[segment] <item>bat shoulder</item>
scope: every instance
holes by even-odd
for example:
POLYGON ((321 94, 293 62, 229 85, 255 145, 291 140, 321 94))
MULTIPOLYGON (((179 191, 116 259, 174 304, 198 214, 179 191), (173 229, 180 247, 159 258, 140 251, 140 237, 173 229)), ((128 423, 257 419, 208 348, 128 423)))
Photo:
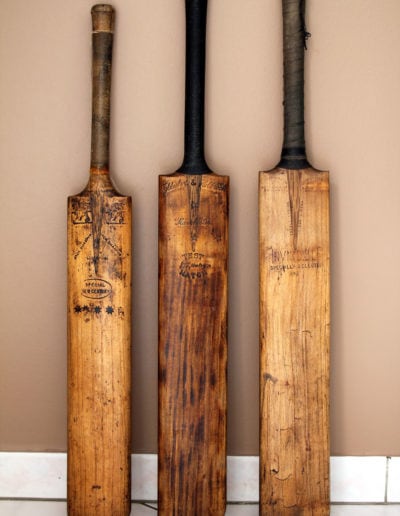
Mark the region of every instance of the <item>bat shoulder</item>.
POLYGON ((329 177, 329 171, 317 169, 311 166, 304 168, 298 168, 300 169, 295 168, 293 169, 277 166, 272 169, 258 172, 260 176, 267 175, 272 175, 270 176, 277 175, 275 176, 283 175, 287 175, 291 173, 295 173, 296 172, 304 176, 313 175, 318 175, 325 176, 329 177))
POLYGON ((119 202, 131 204, 131 197, 123 194, 119 192, 113 183, 108 173, 94 173, 91 171, 88 182, 82 191, 74 195, 68 197, 68 202, 72 202, 73 200, 88 199, 95 197, 99 198, 102 197, 113 198, 117 198, 119 202))

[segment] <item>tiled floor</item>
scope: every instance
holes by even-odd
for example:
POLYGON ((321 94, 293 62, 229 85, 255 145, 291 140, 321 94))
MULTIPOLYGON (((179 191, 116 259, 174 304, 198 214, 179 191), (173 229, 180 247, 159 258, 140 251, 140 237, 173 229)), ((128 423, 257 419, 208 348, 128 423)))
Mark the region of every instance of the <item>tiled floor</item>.
MULTIPOLYGON (((50 501, 16 501, 0 500, 0 516, 66 516, 66 506, 65 502, 50 501)), ((391 504, 389 505, 333 505, 331 508, 331 516, 400 516, 400 505, 391 504)), ((258 504, 229 504, 226 512, 226 516, 258 516, 258 504)), ((156 514, 157 510, 156 504, 149 503, 147 504, 132 504, 132 509, 131 516, 151 516, 156 514)))

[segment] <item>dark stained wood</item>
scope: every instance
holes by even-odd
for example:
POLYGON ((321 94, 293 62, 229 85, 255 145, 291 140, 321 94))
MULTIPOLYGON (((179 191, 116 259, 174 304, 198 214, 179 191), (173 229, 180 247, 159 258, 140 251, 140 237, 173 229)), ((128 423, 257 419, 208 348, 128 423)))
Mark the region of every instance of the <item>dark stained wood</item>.
POLYGON ((213 174, 191 175, 176 173, 169 176, 160 176, 159 205, 159 498, 158 512, 164 515, 224 515, 226 501, 226 392, 227 358, 227 272, 228 238, 228 177, 213 174))

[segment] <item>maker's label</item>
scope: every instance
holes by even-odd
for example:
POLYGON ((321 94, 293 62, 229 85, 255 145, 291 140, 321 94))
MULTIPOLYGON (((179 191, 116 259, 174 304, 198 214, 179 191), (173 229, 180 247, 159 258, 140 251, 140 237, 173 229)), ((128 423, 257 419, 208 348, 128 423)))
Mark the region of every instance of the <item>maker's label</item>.
POLYGON ((100 299, 108 297, 112 292, 112 285, 107 281, 101 279, 95 278, 87 279, 84 281, 84 285, 81 291, 82 295, 87 298, 92 299, 100 299))
MULTIPOLYGON (((71 219, 73 224, 77 225, 88 224, 93 224, 93 207, 90 198, 86 198, 81 198, 73 199, 72 204, 71 219)), ((107 198, 104 199, 103 221, 105 224, 112 225, 122 225, 126 223, 126 217, 125 204, 114 200, 111 203, 107 202, 107 198)))
POLYGON ((322 267, 324 258, 322 247, 316 247, 301 249, 278 249, 270 247, 268 250, 268 259, 270 271, 277 272, 282 272, 306 269, 318 269, 322 267))
POLYGON ((206 261, 204 254, 196 252, 183 253, 179 268, 179 275, 187 279, 192 280, 203 279, 207 277, 208 273, 211 268, 211 264, 206 261))

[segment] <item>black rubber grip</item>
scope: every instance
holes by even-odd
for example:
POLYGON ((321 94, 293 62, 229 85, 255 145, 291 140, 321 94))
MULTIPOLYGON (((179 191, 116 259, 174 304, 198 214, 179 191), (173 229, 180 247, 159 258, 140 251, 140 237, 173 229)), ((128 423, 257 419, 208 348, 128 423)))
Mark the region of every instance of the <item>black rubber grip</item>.
POLYGON ((185 121, 184 154, 183 162, 178 171, 183 173, 197 175, 211 172, 206 162, 204 154, 204 112, 205 78, 206 38, 207 0, 186 0, 186 70, 185 93, 185 121))
POLYGON ((282 0, 283 26, 284 70, 284 140, 280 165, 290 169, 304 168, 308 166, 306 157, 304 131, 304 62, 305 40, 308 35, 305 28, 305 0, 282 0))
POLYGON ((306 158, 305 147, 298 148, 292 147, 294 148, 283 148, 280 161, 278 166, 285 169, 294 170, 304 169, 310 166, 306 158))

